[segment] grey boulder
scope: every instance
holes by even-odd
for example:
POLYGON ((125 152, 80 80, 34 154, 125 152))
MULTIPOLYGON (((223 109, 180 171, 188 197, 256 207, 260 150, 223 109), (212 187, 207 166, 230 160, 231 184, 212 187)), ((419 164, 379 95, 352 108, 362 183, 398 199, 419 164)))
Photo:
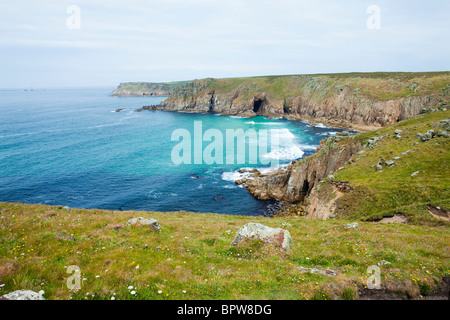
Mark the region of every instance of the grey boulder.
POLYGON ((158 232, 161 230, 159 222, 155 219, 148 219, 141 217, 135 217, 137 218, 133 218, 127 221, 126 225, 131 226, 150 226, 153 230, 158 232))
POLYGON ((31 290, 17 290, 4 295, 0 297, 1 299, 6 300, 45 300, 44 296, 43 298, 43 293, 41 292, 38 293, 31 290))
POLYGON ((263 241, 266 244, 271 244, 277 247, 279 247, 286 251, 292 249, 292 239, 289 231, 279 228, 273 228, 263 225, 259 223, 255 223, 251 222, 241 227, 237 233, 231 245, 237 245, 242 241, 246 239, 254 239, 263 241))

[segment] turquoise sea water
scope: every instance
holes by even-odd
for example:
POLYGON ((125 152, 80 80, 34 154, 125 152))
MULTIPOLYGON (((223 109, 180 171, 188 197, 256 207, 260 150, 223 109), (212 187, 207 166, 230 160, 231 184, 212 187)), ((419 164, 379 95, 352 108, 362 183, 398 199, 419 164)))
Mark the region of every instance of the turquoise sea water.
MULTIPOLYGON (((225 135, 227 129, 255 129, 258 133, 262 128, 279 138, 280 145, 269 152, 265 159, 279 160, 280 164, 287 164, 293 159, 312 154, 320 140, 341 130, 320 125, 313 127, 304 122, 281 119, 268 119, 264 117, 247 118, 202 114, 155 111, 134 112, 137 108, 158 103, 165 98, 125 98, 109 96, 113 88, 90 89, 64 89, 28 91, 20 90, 0 90, 0 201, 64 205, 80 208, 99 208, 121 210, 193 211, 253 215, 265 215, 272 209, 274 202, 256 200, 243 188, 234 184, 233 180, 239 176, 238 169, 244 167, 263 167, 262 163, 200 164, 174 164, 171 157, 172 150, 179 142, 170 140, 175 129, 186 129, 193 135, 194 121, 201 121, 203 132, 209 129, 217 129, 225 135), (113 112, 118 108, 127 108, 119 112, 113 112)), ((210 143, 204 141, 203 149, 210 143)), ((248 141, 249 145, 259 141, 248 141)))

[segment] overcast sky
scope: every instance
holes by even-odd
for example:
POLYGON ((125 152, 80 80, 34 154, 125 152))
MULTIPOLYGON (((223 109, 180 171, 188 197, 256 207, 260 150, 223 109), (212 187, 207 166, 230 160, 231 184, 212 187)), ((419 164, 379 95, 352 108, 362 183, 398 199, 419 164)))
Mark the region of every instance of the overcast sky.
POLYGON ((113 86, 125 81, 152 81, 187 80, 197 78, 266 75, 379 71, 450 71, 450 0, 407 1, 317 0, 238 1, 232 0, 190 0, 140 1, 96 0, 46 1, 0 0, 0 88, 22 88, 96 86, 113 86), (368 12, 370 5, 379 8, 379 19, 372 7, 368 12))

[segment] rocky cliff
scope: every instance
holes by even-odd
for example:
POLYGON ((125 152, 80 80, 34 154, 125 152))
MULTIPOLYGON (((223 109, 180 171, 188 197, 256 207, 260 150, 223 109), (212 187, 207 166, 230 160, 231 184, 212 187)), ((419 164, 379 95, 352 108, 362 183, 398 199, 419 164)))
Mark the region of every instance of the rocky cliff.
POLYGON ((166 97, 170 95, 178 85, 184 84, 184 82, 170 82, 162 83, 140 82, 126 82, 120 84, 112 93, 113 96, 134 97, 148 96, 159 97, 166 97))
POLYGON ((435 105, 449 97, 450 85, 450 72, 438 72, 434 73, 383 73, 361 74, 309 75, 221 79, 209 79, 195 80, 174 88, 172 94, 155 109, 178 111, 216 112, 226 115, 250 116, 261 115, 277 117, 281 116, 293 119, 302 119, 342 127, 348 127, 364 130, 370 130, 392 124, 418 114, 422 109, 435 105))
POLYGON ((264 199, 273 198, 293 203, 303 201, 311 192, 315 186, 332 172, 339 170, 361 147, 361 142, 357 139, 349 138, 343 143, 339 142, 339 137, 329 137, 328 139, 322 140, 315 154, 292 163, 286 168, 273 171, 263 174, 257 174, 247 180, 241 182, 246 184, 247 190, 254 196, 260 199, 264 199))

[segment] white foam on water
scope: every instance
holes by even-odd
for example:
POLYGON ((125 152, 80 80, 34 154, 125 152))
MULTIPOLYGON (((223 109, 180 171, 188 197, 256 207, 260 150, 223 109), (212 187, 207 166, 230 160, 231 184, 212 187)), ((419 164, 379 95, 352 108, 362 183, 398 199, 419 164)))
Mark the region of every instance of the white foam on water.
POLYGON ((255 124, 255 122, 254 121, 251 121, 247 122, 244 123, 248 124, 255 124))
POLYGON ((230 172, 223 172, 221 176, 222 180, 229 181, 233 182, 239 179, 246 178, 248 179, 251 173, 247 172, 244 172, 242 173, 237 170, 236 171, 230 172))
POLYGON ((228 117, 232 118, 245 119, 251 118, 249 117, 239 116, 235 116, 233 115, 228 117))
POLYGON ((266 159, 285 160, 290 160, 300 158, 304 155, 304 151, 302 151, 298 145, 292 145, 291 147, 279 148, 268 153, 262 156, 266 159))

